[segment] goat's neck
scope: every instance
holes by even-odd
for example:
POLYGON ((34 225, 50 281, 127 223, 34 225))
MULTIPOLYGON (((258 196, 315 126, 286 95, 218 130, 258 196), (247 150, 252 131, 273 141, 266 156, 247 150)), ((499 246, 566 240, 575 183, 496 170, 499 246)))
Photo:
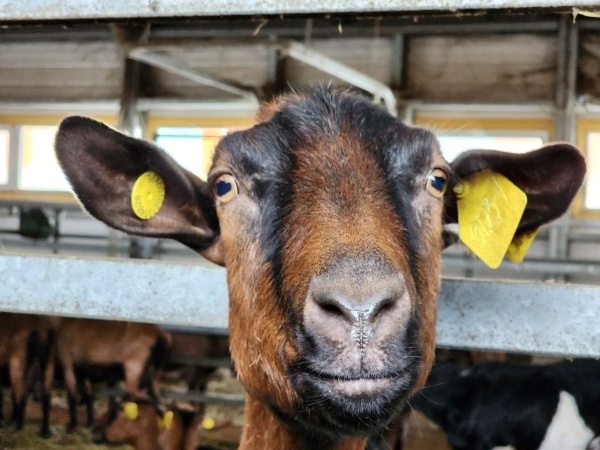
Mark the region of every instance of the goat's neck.
MULTIPOLYGON (((309 441, 306 434, 293 431, 272 412, 269 407, 247 395, 245 411, 245 424, 239 450, 311 450, 316 449, 314 440, 309 441)), ((364 450, 366 446, 366 439, 346 439, 338 442, 333 442, 329 445, 324 445, 320 441, 318 448, 322 450, 364 450)))

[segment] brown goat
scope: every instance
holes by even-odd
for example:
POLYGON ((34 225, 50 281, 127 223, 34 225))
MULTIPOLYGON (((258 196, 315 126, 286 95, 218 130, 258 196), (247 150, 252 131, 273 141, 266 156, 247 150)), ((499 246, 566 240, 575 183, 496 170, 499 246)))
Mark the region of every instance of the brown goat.
MULTIPOLYGON (((0 313, 0 364, 7 364, 12 394, 12 401, 13 405, 12 418, 17 429, 23 429, 27 399, 30 392, 40 386, 40 391, 42 410, 42 424, 39 434, 43 437, 50 437, 49 421, 51 388, 53 378, 52 374, 54 369, 53 358, 53 342, 52 319, 47 317, 27 314, 0 313)), ((0 393, 0 421, 3 417, 3 407, 2 396, 0 393)))
MULTIPOLYGON (((77 381, 75 373, 75 365, 94 366, 123 365, 126 391, 131 394, 137 394, 142 387, 147 388, 149 394, 155 398, 158 396, 157 373, 163 365, 168 354, 171 340, 170 335, 155 325, 138 323, 87 319, 62 318, 56 332, 57 357, 63 368, 65 381, 67 387, 70 416, 68 431, 72 431, 77 425, 76 405, 77 381)), ((93 416, 93 400, 89 391, 86 395, 88 426, 92 426, 93 416)))
POLYGON ((198 429, 203 418, 194 407, 186 403, 174 402, 168 409, 149 398, 135 397, 127 401, 112 402, 107 410, 98 420, 93 432, 93 440, 97 443, 103 443, 128 444, 139 450, 195 450, 198 442, 198 429), (132 412, 130 407, 134 407, 132 412))
POLYGON ((359 95, 321 88, 309 94, 284 96, 264 108, 255 127, 225 136, 217 147, 207 183, 178 166, 167 154, 150 143, 128 137, 90 119, 73 117, 63 120, 56 137, 56 155, 81 203, 92 215, 111 226, 133 234, 177 239, 212 261, 227 266, 230 309, 229 326, 232 360, 248 395, 241 446, 242 450, 364 449, 367 437, 382 430, 403 408, 409 396, 424 384, 434 357, 436 305, 440 284, 440 253, 444 244, 443 225, 457 222, 457 200, 453 188, 460 178, 488 169, 503 174, 528 195, 528 202, 516 234, 527 232, 563 214, 582 183, 586 165, 579 151, 568 144, 554 144, 524 155, 487 151, 468 152, 450 164, 442 158, 435 135, 426 130, 407 126, 359 95), (164 183, 164 201, 156 214, 142 219, 132 209, 132 188, 137 179, 148 170, 158 175, 164 183))

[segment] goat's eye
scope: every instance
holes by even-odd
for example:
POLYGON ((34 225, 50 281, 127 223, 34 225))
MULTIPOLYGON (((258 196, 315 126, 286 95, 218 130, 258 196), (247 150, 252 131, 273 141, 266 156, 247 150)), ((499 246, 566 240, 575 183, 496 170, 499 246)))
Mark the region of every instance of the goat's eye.
POLYGON ((438 169, 433 169, 429 174, 427 179, 426 188, 428 192, 432 195, 437 198, 441 198, 444 194, 448 184, 448 177, 445 171, 438 169))
POLYGON ((228 202, 235 198, 238 194, 238 188, 237 184, 235 180, 231 175, 227 174, 223 174, 218 177, 215 181, 213 185, 213 190, 216 197, 222 202, 228 202))

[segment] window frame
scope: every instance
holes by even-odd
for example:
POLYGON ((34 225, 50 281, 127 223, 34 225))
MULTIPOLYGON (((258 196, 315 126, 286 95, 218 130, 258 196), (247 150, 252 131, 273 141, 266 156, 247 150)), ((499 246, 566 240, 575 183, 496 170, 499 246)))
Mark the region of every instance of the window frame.
POLYGON ((415 111, 413 121, 414 125, 432 129, 438 134, 461 134, 460 131, 466 131, 465 135, 480 136, 516 136, 523 135, 542 138, 544 143, 551 142, 554 138, 554 121, 552 117, 546 115, 537 117, 530 115, 520 117, 492 116, 483 117, 471 115, 452 116, 448 114, 415 111))
POLYGON ((212 128, 227 128, 246 129, 256 124, 256 119, 252 116, 229 117, 223 116, 208 117, 196 116, 169 116, 151 115, 147 117, 145 138, 155 143, 157 132, 159 128, 197 128, 201 129, 212 128))
POLYGON ((186 127, 209 128, 238 128, 243 129, 248 128, 256 124, 256 120, 252 116, 229 117, 192 117, 149 115, 147 119, 145 138, 153 142, 157 131, 158 127, 186 127))
POLYGON ((415 110, 412 123, 417 126, 429 128, 437 135, 446 136, 487 137, 527 137, 540 138, 543 146, 554 139, 554 119, 550 115, 538 112, 529 114, 521 112, 512 114, 508 117, 506 112, 488 113, 482 112, 478 113, 474 112, 463 113, 423 111, 415 110))
MULTIPOLYGON (((0 114, 0 129, 9 129, 9 159, 8 184, 0 184, 0 200, 45 202, 52 203, 77 203, 73 193, 66 191, 19 189, 19 177, 21 162, 21 131, 23 126, 58 126, 62 119, 72 114, 65 113, 63 114, 0 114)), ((86 113, 86 115, 110 125, 116 123, 117 118, 113 115, 86 113)))
MULTIPOLYGON (((584 117, 579 117, 577 121, 576 146, 582 151, 585 158, 587 161, 589 159, 588 155, 589 151, 588 144, 588 135, 593 132, 600 133, 600 116, 586 116, 584 117)), ((591 209, 585 207, 585 196, 587 188, 587 175, 586 180, 573 202, 573 214, 575 218, 579 219, 596 220, 600 220, 600 209, 591 209)))
POLYGON ((0 132, 4 131, 8 132, 8 148, 7 146, 8 157, 7 178, 6 183, 0 183, 0 190, 5 190, 12 189, 16 186, 13 186, 13 182, 15 175, 14 169, 16 168, 15 161, 13 161, 13 151, 12 147, 14 146, 13 141, 13 136, 16 131, 13 126, 0 123, 0 132))

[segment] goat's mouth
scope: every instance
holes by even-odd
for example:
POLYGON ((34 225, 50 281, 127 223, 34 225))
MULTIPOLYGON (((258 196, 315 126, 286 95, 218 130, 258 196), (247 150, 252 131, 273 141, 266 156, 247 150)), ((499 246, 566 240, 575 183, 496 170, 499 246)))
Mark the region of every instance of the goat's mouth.
POLYGON ((373 395, 375 396, 394 387, 395 384, 402 381, 401 375, 396 373, 388 374, 369 374, 354 376, 346 376, 308 370, 305 374, 312 378, 316 383, 321 384, 323 388, 339 394, 350 397, 357 396, 373 395))
POLYGON ((341 435, 367 436, 386 426, 402 408, 414 384, 414 376, 406 372, 366 373, 343 375, 308 369, 292 374, 293 385, 303 401, 306 413, 302 419, 329 431, 341 435))

